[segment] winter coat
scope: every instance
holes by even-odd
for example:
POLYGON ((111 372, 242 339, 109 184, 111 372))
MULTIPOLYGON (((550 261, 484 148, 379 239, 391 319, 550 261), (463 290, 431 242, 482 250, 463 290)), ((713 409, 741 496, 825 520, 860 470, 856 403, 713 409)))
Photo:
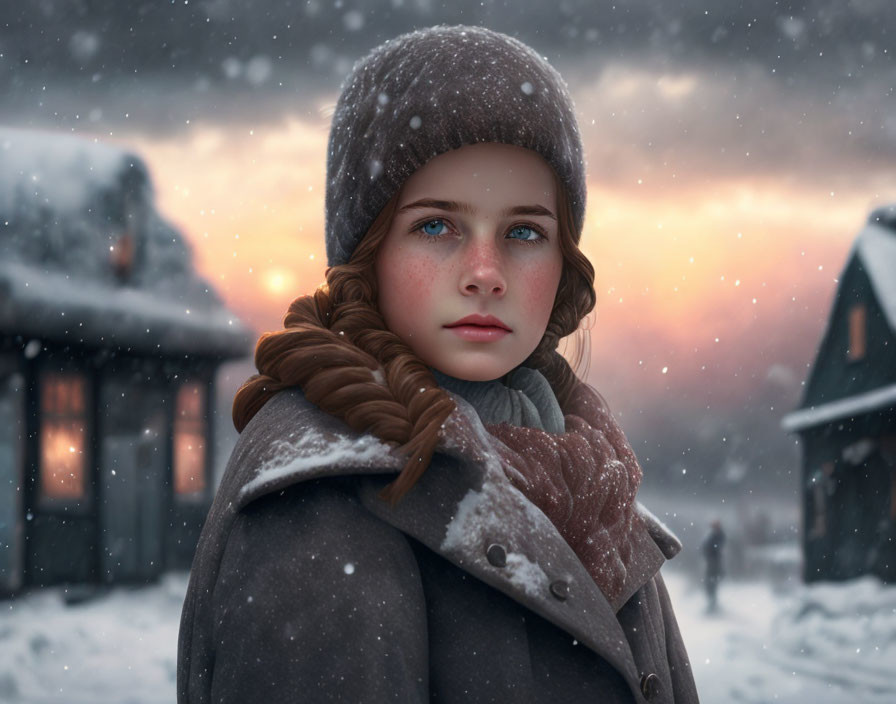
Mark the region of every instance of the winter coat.
POLYGON ((697 702, 691 668, 659 569, 681 546, 646 510, 636 539, 638 559, 630 566, 622 596, 610 604, 552 523, 506 479, 477 413, 462 397, 452 394, 459 408, 446 421, 446 437, 420 480, 393 510, 376 496, 403 465, 402 458, 372 435, 359 435, 306 400, 298 389, 288 389, 271 398, 245 428, 233 452, 198 544, 182 615, 178 650, 177 683, 179 704, 277 702, 565 702, 697 702))

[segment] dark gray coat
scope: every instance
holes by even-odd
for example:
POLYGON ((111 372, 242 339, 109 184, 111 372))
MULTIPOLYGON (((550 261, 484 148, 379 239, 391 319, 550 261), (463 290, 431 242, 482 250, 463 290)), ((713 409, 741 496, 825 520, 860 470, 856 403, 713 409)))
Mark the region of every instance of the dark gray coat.
POLYGON ((375 496, 402 465, 401 459, 374 437, 358 435, 291 389, 273 397, 247 426, 236 445, 198 545, 182 615, 177 670, 178 704, 276 702, 565 702, 697 702, 689 661, 658 569, 681 545, 655 519, 644 513, 646 529, 637 536, 637 557, 618 603, 609 603, 551 522, 507 481, 475 410, 457 395, 458 410, 446 422, 446 438, 420 481, 393 510, 375 496))

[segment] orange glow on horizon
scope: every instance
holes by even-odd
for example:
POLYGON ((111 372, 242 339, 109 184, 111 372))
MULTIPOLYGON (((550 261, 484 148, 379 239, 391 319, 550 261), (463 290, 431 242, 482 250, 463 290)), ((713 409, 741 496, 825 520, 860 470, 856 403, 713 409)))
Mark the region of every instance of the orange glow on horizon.
POLYGON ((140 137, 133 141, 149 165, 157 195, 157 208, 177 225, 194 248, 196 270, 212 284, 230 306, 249 326, 259 330, 277 327, 290 301, 323 281, 325 264, 323 191, 327 128, 323 121, 314 124, 291 118, 282 124, 250 130, 199 125, 188 133, 164 138, 140 137))
MULTIPOLYGON (((816 318, 825 315, 848 250, 870 208, 878 204, 865 183, 834 195, 775 175, 727 180, 668 179, 623 185, 602 183, 598 167, 592 167, 588 206, 581 246, 596 270, 597 311, 592 330, 592 370, 598 375, 614 374, 631 384, 648 366, 661 375, 663 385, 693 384, 710 358, 735 369, 747 355, 759 356, 762 345, 811 344, 805 340, 789 340, 783 332, 803 315, 814 332, 821 324, 816 318)), ((241 318, 258 332, 279 329, 291 300, 311 292, 325 279, 326 258, 323 236, 327 119, 311 123, 294 119, 253 131, 198 126, 182 136, 138 139, 136 146, 150 165, 160 210, 178 225, 195 250, 197 267, 241 318)), ((673 99, 692 88, 686 76, 663 87, 673 99)))

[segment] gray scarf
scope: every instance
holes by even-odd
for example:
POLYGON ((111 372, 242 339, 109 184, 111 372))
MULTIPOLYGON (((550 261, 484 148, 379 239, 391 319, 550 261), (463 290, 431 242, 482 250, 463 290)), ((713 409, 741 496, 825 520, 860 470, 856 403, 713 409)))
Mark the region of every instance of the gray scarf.
POLYGON ((431 368, 437 382, 442 388, 457 394, 470 403, 477 411, 483 424, 496 424, 504 422, 516 426, 535 428, 556 434, 565 432, 564 417, 553 390, 544 376, 536 370, 520 365, 501 380, 487 381, 469 381, 449 376, 431 368))

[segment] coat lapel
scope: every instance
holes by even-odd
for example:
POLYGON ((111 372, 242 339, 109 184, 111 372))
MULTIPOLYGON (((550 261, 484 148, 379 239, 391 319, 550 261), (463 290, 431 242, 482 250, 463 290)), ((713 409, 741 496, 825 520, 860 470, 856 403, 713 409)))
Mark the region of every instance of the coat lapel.
MULTIPOLYGON (((296 483, 324 476, 357 475, 360 501, 373 514, 411 536, 467 572, 545 618, 600 655, 637 687, 638 675, 629 645, 615 612, 655 574, 666 559, 644 525, 636 532, 634 547, 639 558, 630 566, 622 593, 611 605, 551 521, 507 480, 495 453, 489 449, 488 434, 472 407, 461 397, 451 394, 459 408, 447 419, 443 441, 423 477, 393 509, 377 495, 393 478, 404 462, 391 448, 372 436, 355 434, 343 422, 320 411, 295 388, 276 395, 259 414, 280 427, 266 429, 265 436, 273 441, 252 448, 242 460, 245 469, 235 504, 230 506, 234 513, 254 499, 296 483), (494 544, 505 554, 504 564, 490 562, 486 552, 494 544)), ((661 528, 647 522, 654 532, 661 528)))
POLYGON ((362 481, 360 495, 362 503, 375 515, 411 536, 476 578, 497 589, 559 627, 600 655, 630 680, 637 681, 632 654, 613 610, 578 559, 546 517, 510 485, 502 486, 487 481, 475 488, 469 484, 475 477, 468 467, 440 458, 434 462, 411 492, 393 509, 376 496, 392 477, 365 477, 362 481), (492 544, 502 546, 506 561, 503 566, 490 564, 486 553, 492 544))

